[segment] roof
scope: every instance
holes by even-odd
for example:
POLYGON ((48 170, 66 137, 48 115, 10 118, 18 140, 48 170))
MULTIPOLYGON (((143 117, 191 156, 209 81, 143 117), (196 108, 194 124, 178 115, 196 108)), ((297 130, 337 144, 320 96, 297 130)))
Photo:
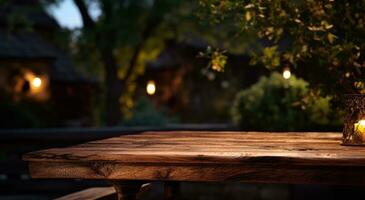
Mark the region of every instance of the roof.
POLYGON ((197 40, 194 42, 190 41, 178 42, 174 40, 169 40, 165 41, 165 49, 160 53, 156 59, 152 61, 147 63, 147 70, 160 70, 176 68, 186 62, 186 52, 188 52, 188 54, 194 54, 189 56, 196 57, 197 53, 202 49, 200 45, 201 41, 197 46, 196 42, 197 40))
POLYGON ((57 21, 46 13, 39 2, 39 0, 13 0, 9 1, 0 1, 0 27, 5 27, 9 26, 9 22, 14 22, 14 19, 23 20, 30 23, 33 27, 44 29, 55 29, 59 28, 57 21))
POLYGON ((56 58, 57 54, 55 51, 53 46, 42 38, 40 35, 34 32, 27 32, 9 33, 4 30, 0 30, 0 58, 56 58))
POLYGON ((62 50, 56 46, 50 41, 43 37, 41 33, 46 33, 56 31, 60 28, 57 22, 49 15, 48 15, 40 5, 39 0, 11 0, 11 1, 0 2, 0 59, 15 59, 19 60, 34 59, 49 59, 53 60, 53 64, 50 70, 50 77, 52 81, 63 82, 94 83, 98 81, 85 76, 77 71, 68 52, 62 50), (12 29, 14 24, 9 23, 10 19, 16 15, 25 18, 27 23, 33 27, 32 31, 12 29))
MULTIPOLYGON (((178 42, 173 40, 166 41, 165 48, 157 57, 156 59, 152 61, 147 63, 146 69, 153 71, 158 70, 175 69, 181 67, 184 63, 192 61, 186 58, 194 58, 198 60, 204 61, 206 59, 197 58, 198 53, 204 51, 209 44, 203 40, 195 37, 191 37, 186 40, 182 42, 178 42)), ((229 58, 230 62, 245 62, 245 63, 249 62, 250 58, 249 54, 239 54, 226 53, 229 58)))
POLYGON ((83 82, 94 83, 98 81, 85 76, 77 71, 75 67, 69 54, 66 52, 58 48, 51 43, 41 37, 38 33, 34 32, 25 32, 9 33, 3 30, 0 30, 0 59, 16 59, 20 60, 33 59, 49 59, 53 60, 53 64, 50 70, 50 77, 52 81, 65 82, 83 82))
POLYGON ((52 68, 51 69, 51 80, 61 82, 71 82, 76 83, 74 82, 81 83, 96 83, 101 81, 94 77, 87 76, 77 71, 69 54, 66 53, 61 50, 57 49, 56 52, 57 52, 57 56, 52 68))

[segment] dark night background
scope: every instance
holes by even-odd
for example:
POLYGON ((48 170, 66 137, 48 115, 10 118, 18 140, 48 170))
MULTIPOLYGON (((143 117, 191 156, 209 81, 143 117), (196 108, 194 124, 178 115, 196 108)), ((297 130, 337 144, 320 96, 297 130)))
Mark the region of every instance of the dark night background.
MULTIPOLYGON (((105 182, 76 180, 34 180, 29 177, 27 168, 21 157, 23 153, 53 147, 61 147, 132 132, 136 133, 148 130, 207 130, 282 131, 342 131, 343 119, 341 95, 348 93, 365 94, 364 31, 364 1, 345 5, 346 10, 334 1, 307 1, 301 14, 302 19, 291 19, 290 6, 281 8, 282 18, 269 17, 260 22, 261 11, 254 10, 248 2, 244 9, 228 1, 125 0, 0 0, 0 199, 50 199, 93 186, 105 186, 105 182), (296 28, 292 23, 303 24, 308 23, 308 28, 296 28), (312 24, 318 17, 320 21, 318 27, 312 24), (340 21, 345 12, 347 17, 340 21), (242 31, 241 27, 249 27, 242 31)), ((250 199, 254 200, 287 199, 363 199, 365 194, 362 187, 302 185, 219 183, 183 183, 181 199, 250 199)), ((162 194, 162 183, 154 183, 147 199, 160 199, 162 194)))

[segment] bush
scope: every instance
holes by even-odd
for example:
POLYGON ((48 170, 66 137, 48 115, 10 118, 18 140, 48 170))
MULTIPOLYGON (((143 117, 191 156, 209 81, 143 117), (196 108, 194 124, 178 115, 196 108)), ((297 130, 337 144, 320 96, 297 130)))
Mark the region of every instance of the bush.
POLYGON ((310 95, 307 88, 308 82, 293 76, 288 80, 284 79, 281 74, 275 72, 269 77, 263 77, 255 84, 249 88, 238 93, 234 101, 231 111, 232 118, 235 123, 248 130, 281 131, 307 130, 322 129, 325 127, 335 127, 340 124, 339 115, 334 113, 329 106, 329 102, 330 98, 326 98, 310 95))
POLYGON ((1 102, 0 103, 0 111, 1 115, 0 120, 0 129, 24 128, 36 128, 40 126, 40 121, 38 117, 33 113, 31 109, 29 109, 29 105, 25 103, 16 103, 11 99, 9 95, 2 91, 0 91, 1 102))
POLYGON ((165 125, 168 123, 173 122, 173 118, 172 120, 167 116, 166 112, 160 111, 158 111, 152 103, 146 98, 142 98, 138 100, 137 99, 135 107, 132 110, 132 116, 126 119, 122 122, 122 125, 127 126, 153 126, 160 127, 165 125))

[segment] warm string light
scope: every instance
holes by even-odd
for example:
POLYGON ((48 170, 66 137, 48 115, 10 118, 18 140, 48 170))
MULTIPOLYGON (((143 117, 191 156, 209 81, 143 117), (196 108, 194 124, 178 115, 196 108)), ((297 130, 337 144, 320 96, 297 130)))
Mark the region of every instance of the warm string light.
POLYGON ((291 75, 291 72, 289 68, 285 68, 283 71, 283 75, 282 73, 284 79, 290 79, 291 75))
POLYGON ((147 85, 146 86, 146 91, 148 95, 154 95, 156 91, 156 86, 154 81, 148 81, 147 85))

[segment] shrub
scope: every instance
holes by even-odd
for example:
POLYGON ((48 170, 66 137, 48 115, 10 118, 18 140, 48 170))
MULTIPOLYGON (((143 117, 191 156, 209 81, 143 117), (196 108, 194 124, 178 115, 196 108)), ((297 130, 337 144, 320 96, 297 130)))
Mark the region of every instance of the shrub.
POLYGON ((231 111, 232 118, 235 123, 243 128, 250 130, 281 131, 306 130, 311 130, 326 127, 331 127, 341 124, 338 119, 338 115, 331 110, 329 102, 330 98, 326 98, 310 95, 307 88, 308 84, 307 82, 294 76, 287 80, 282 77, 281 74, 275 72, 269 77, 262 77, 258 82, 247 89, 240 91, 235 98, 231 111))
POLYGON ((0 119, 0 129, 24 128, 38 128, 40 125, 40 121, 41 121, 36 114, 35 115, 29 107, 31 106, 25 102, 16 103, 12 100, 8 94, 3 91, 0 91, 0 96, 2 100, 0 102, 0 111, 1 115, 0 119))
POLYGON ((157 110, 150 100, 146 98, 141 98, 136 101, 136 105, 135 106, 132 110, 132 116, 124 120, 121 124, 125 126, 154 126, 159 127, 164 126, 168 123, 173 122, 174 118, 170 119, 167 115, 166 112, 157 110))

